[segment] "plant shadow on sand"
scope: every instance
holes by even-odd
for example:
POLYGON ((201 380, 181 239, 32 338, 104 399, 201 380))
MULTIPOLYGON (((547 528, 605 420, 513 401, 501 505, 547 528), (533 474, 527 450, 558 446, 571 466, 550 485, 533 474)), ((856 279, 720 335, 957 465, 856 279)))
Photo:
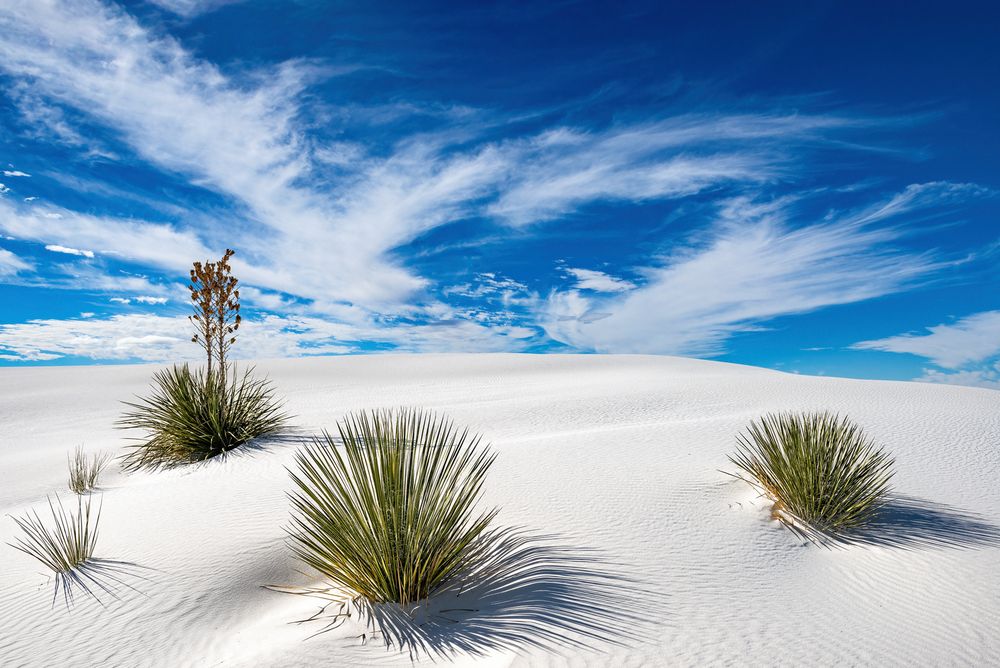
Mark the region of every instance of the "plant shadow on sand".
POLYGON ((176 469, 186 469, 196 470, 200 468, 217 465, 232 460, 236 460, 274 452, 289 446, 299 446, 311 442, 312 436, 306 433, 290 427, 282 433, 254 438, 207 458, 189 462, 181 462, 163 465, 163 469, 167 470, 176 469))
POLYGON ((863 529, 841 534, 830 534, 795 526, 789 527, 799 535, 826 546, 862 545, 914 549, 922 547, 965 549, 1000 545, 1000 528, 980 516, 946 505, 912 497, 892 495, 863 529))
MULTIPOLYGON (((433 596, 406 609, 394 604, 353 603, 355 611, 368 628, 361 641, 369 640, 417 657, 451 658, 458 654, 477 656, 493 651, 522 651, 534 649, 558 652, 560 648, 594 649, 599 645, 625 646, 650 633, 649 619, 664 619, 664 597, 593 550, 560 545, 550 536, 534 536, 507 530, 485 563, 458 578, 433 596)), ((340 625, 346 615, 333 615, 333 620, 315 636, 340 625)), ((331 620, 318 614, 302 622, 331 620)))
POLYGON ((154 569, 142 566, 132 562, 108 559, 92 558, 68 572, 59 573, 54 576, 53 606, 61 593, 67 609, 74 605, 77 591, 81 592, 98 602, 102 607, 106 607, 104 597, 109 597, 115 600, 121 600, 122 596, 130 592, 143 596, 148 596, 136 586, 141 581, 149 582, 154 569))

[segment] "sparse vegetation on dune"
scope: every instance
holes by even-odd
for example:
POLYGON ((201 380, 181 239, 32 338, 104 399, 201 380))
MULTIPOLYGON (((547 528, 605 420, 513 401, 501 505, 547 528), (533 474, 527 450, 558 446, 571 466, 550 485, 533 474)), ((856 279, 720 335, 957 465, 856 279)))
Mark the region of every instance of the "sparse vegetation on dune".
POLYGON ((65 509, 57 495, 56 502, 47 499, 53 517, 54 527, 48 528, 36 512, 32 511, 24 517, 12 517, 23 532, 12 546, 42 563, 57 576, 67 575, 77 570, 92 558, 97 543, 100 508, 92 517, 90 497, 77 496, 77 513, 65 509))
POLYGON ((497 511, 476 512, 484 479, 495 457, 478 437, 457 429, 448 419, 422 410, 399 409, 350 414, 339 425, 340 445, 327 433, 297 454, 297 470, 289 472, 297 489, 290 495, 293 508, 290 545, 298 557, 329 580, 335 588, 369 603, 395 602, 404 606, 429 597, 455 577, 478 564, 490 550, 498 535, 488 528, 497 511))
POLYGON ((845 417, 822 412, 771 414, 751 423, 745 433, 739 435, 737 452, 729 458, 743 473, 739 476, 774 499, 776 514, 785 521, 796 520, 812 529, 824 532, 841 532, 859 528, 872 518, 886 499, 893 473, 893 459, 864 434, 858 426, 845 417))
POLYGON ((68 488, 76 494, 84 494, 92 491, 96 488, 101 473, 112 457, 108 453, 98 452, 92 453, 88 456, 82 445, 77 447, 73 454, 68 456, 69 474, 68 488))
POLYGON ((234 449, 253 439, 279 433, 287 423, 287 418, 275 396, 274 390, 269 381, 252 377, 252 369, 248 369, 240 376, 233 368, 225 382, 214 371, 192 370, 186 365, 169 368, 154 374, 154 394, 135 403, 126 403, 130 408, 118 422, 118 427, 144 430, 148 435, 138 441, 122 459, 122 467, 127 471, 161 468, 205 460, 234 449))
POLYGON ((269 380, 253 378, 252 367, 239 375, 235 366, 227 363, 227 355, 241 323, 238 282, 232 275, 229 260, 236 253, 228 248, 223 257, 215 262, 195 262, 190 273, 190 290, 194 313, 190 319, 196 330, 192 340, 203 348, 206 354, 206 368, 193 370, 186 365, 175 366, 154 374, 152 396, 125 404, 130 408, 118 422, 120 428, 144 430, 147 435, 139 440, 121 460, 124 470, 154 469, 205 460, 234 449, 256 438, 275 434, 285 427, 287 420, 269 380))

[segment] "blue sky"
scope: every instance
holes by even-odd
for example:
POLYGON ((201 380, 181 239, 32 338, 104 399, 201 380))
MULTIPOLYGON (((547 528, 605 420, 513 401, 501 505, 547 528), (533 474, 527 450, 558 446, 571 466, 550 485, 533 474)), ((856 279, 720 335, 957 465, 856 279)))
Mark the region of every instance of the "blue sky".
POLYGON ((185 280, 190 263, 234 247, 247 320, 234 352, 245 359, 381 351, 619 352, 689 355, 813 374, 920 380, 1000 387, 1000 202, 998 198, 1000 18, 990 3, 692 3, 488 3, 159 0, 140 2, 8 0, 0 5, 0 361, 6 365, 195 360, 199 350, 189 342, 185 280))

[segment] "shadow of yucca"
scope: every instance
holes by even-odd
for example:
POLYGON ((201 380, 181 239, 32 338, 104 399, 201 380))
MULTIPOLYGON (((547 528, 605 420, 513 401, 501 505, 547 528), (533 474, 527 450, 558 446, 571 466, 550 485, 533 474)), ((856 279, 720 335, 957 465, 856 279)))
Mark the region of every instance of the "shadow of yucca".
POLYGON ((977 515, 947 505, 907 496, 892 495, 879 508, 865 525, 849 532, 839 533, 826 533, 796 525, 789 525, 792 530, 810 540, 826 546, 864 545, 914 549, 920 547, 930 547, 966 549, 1000 544, 1000 528, 977 515))
POLYGON ((54 583, 53 606, 61 591, 68 608, 73 604, 75 591, 79 589, 94 598, 103 606, 102 593, 119 599, 119 592, 126 590, 139 591, 127 581, 140 575, 144 568, 130 562, 97 558, 93 557, 98 540, 102 503, 94 513, 90 495, 76 495, 77 510, 66 509, 57 493, 54 502, 51 497, 47 499, 51 517, 51 522, 43 521, 37 510, 31 510, 24 517, 11 517, 21 531, 9 545, 40 563, 52 574, 54 583))
POLYGON ((225 451, 213 457, 192 462, 183 466, 188 469, 194 471, 220 465, 230 461, 236 461, 274 452, 289 446, 302 446, 312 441, 313 436, 294 427, 285 427, 282 433, 257 437, 243 443, 238 447, 225 451))
POLYGON ((153 570, 132 562, 108 559, 91 558, 70 571, 54 574, 53 607, 61 592, 66 608, 74 606, 76 592, 81 592, 98 602, 102 607, 106 607, 105 598, 120 600, 124 594, 130 592, 143 596, 147 595, 135 586, 140 581, 150 581, 148 574, 153 570))
MULTIPOLYGON (((494 543, 486 557, 476 567, 466 570, 430 598, 405 608, 393 603, 373 604, 359 599, 345 605, 368 626, 362 640, 381 641, 387 647, 408 653, 412 657, 448 658, 458 654, 479 655, 498 650, 557 650, 561 648, 593 649, 606 644, 625 646, 643 634, 651 620, 663 619, 663 598, 593 550, 559 545, 553 537, 528 535, 514 530, 500 529, 483 539, 494 543)), ((319 633, 340 624, 336 619, 319 633)))

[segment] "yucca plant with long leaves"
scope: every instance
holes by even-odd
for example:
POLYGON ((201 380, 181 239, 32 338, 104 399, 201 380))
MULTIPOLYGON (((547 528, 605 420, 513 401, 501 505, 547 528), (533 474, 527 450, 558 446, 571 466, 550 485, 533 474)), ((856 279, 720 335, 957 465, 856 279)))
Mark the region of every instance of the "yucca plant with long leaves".
POLYGON ((98 452, 92 453, 88 456, 82 445, 77 447, 73 454, 68 456, 69 474, 68 488, 76 494, 83 494, 91 492, 96 488, 100 475, 110 460, 109 453, 98 452))
POLYGON ((116 425, 124 429, 139 429, 148 433, 122 459, 122 468, 127 471, 165 467, 206 460, 234 449, 253 439, 278 433, 287 425, 287 418, 275 396, 274 389, 268 380, 253 377, 251 368, 239 376, 234 369, 225 377, 217 371, 191 370, 186 364, 159 371, 154 376, 154 391, 151 397, 142 399, 137 403, 125 402, 129 409, 116 425))
POLYGON ((23 517, 12 517, 23 532, 11 546, 41 562, 58 577, 65 577, 79 570, 92 558, 97 543, 100 507, 92 519, 90 497, 77 496, 77 513, 67 512, 57 494, 55 505, 49 497, 48 502, 53 519, 53 527, 47 527, 35 510, 23 517))
POLYGON ((836 533, 859 528, 871 519, 885 501, 890 489, 894 460, 862 432, 861 428, 847 418, 825 412, 768 414, 750 424, 745 433, 739 434, 737 452, 728 459, 744 472, 738 476, 762 490, 775 502, 776 515, 786 521, 797 521, 814 530, 836 533))
POLYGON ((349 414, 338 425, 341 445, 326 433, 296 455, 297 470, 289 472, 296 488, 290 497, 294 513, 289 531, 293 553, 352 599, 372 604, 392 602, 405 606, 430 597, 458 575, 475 566, 488 551, 498 535, 488 529, 498 510, 477 511, 484 479, 495 457, 481 442, 481 436, 458 430, 448 418, 420 410, 398 409, 349 414))

